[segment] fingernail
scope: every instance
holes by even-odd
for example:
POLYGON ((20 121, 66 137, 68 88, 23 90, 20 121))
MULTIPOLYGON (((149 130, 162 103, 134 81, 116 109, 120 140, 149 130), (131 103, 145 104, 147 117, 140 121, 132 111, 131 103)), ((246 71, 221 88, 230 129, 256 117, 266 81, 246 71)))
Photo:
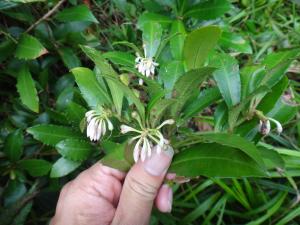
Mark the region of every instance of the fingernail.
POLYGON ((171 212, 172 208, 173 196, 173 192, 171 188, 169 187, 168 186, 169 191, 168 189, 168 210, 166 211, 171 212))
POLYGON ((145 170, 150 174, 154 176, 160 176, 164 174, 167 170, 170 164, 172 158, 174 154, 174 151, 172 147, 168 147, 168 149, 167 150, 163 150, 160 154, 158 154, 155 148, 157 147, 154 147, 153 151, 152 149, 152 154, 150 158, 146 159, 144 163, 143 164, 145 170))

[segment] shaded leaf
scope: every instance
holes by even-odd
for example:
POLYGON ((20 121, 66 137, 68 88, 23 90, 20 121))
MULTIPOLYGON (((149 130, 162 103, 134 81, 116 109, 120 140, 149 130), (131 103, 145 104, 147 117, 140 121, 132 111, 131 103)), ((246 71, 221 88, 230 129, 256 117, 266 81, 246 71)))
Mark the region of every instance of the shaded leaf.
POLYGON ((22 130, 18 129, 8 135, 5 140, 4 148, 4 152, 5 154, 10 160, 11 161, 15 162, 15 161, 19 160, 22 154, 22 151, 24 139, 23 135, 22 130))
POLYGON ((160 25, 157 23, 151 22, 147 22, 149 23, 145 23, 142 28, 143 34, 143 40, 145 57, 150 58, 154 57, 156 54, 160 44, 161 40, 162 33, 162 29, 160 25))
POLYGON ((177 20, 172 23, 171 31, 170 35, 175 35, 170 41, 170 47, 172 55, 174 58, 179 60, 182 59, 182 52, 184 44, 186 33, 184 25, 182 21, 181 20, 177 20))
POLYGON ((53 165, 49 162, 45 160, 39 159, 26 159, 18 162, 18 166, 23 169, 27 171, 30 175, 35 177, 47 175, 50 170, 52 166, 53 165))

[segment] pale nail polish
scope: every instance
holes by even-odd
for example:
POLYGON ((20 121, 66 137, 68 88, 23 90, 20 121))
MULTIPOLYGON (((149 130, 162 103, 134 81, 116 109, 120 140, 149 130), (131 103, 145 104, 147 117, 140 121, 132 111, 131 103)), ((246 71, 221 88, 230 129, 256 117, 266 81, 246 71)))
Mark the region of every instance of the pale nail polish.
POLYGON ((143 164, 145 170, 150 174, 154 176, 160 176, 164 174, 167 170, 169 166, 174 153, 173 149, 170 146, 168 149, 163 151, 159 154, 157 154, 155 149, 153 149, 153 153, 150 158, 146 159, 144 163, 143 164))

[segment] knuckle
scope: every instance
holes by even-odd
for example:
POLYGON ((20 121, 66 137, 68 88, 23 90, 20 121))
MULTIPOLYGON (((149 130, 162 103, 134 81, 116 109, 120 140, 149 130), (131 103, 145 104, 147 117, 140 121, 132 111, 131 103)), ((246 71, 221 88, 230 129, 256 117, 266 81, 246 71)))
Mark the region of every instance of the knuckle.
POLYGON ((144 200, 154 200, 155 196, 156 198, 157 191, 157 187, 149 183, 142 182, 132 176, 128 176, 128 186, 131 190, 134 193, 140 198, 144 200))

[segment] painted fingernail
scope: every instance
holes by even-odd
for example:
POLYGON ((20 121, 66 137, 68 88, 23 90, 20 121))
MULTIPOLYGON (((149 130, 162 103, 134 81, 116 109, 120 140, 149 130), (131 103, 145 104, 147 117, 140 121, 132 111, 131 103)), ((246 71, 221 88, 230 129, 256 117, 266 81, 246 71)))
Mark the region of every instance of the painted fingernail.
POLYGON ((167 150, 163 150, 159 155, 156 151, 156 149, 153 149, 153 153, 150 158, 146 159, 144 163, 143 164, 145 170, 150 174, 154 176, 160 176, 164 174, 167 170, 169 166, 171 161, 174 154, 174 151, 172 147, 168 147, 168 149, 167 150))

